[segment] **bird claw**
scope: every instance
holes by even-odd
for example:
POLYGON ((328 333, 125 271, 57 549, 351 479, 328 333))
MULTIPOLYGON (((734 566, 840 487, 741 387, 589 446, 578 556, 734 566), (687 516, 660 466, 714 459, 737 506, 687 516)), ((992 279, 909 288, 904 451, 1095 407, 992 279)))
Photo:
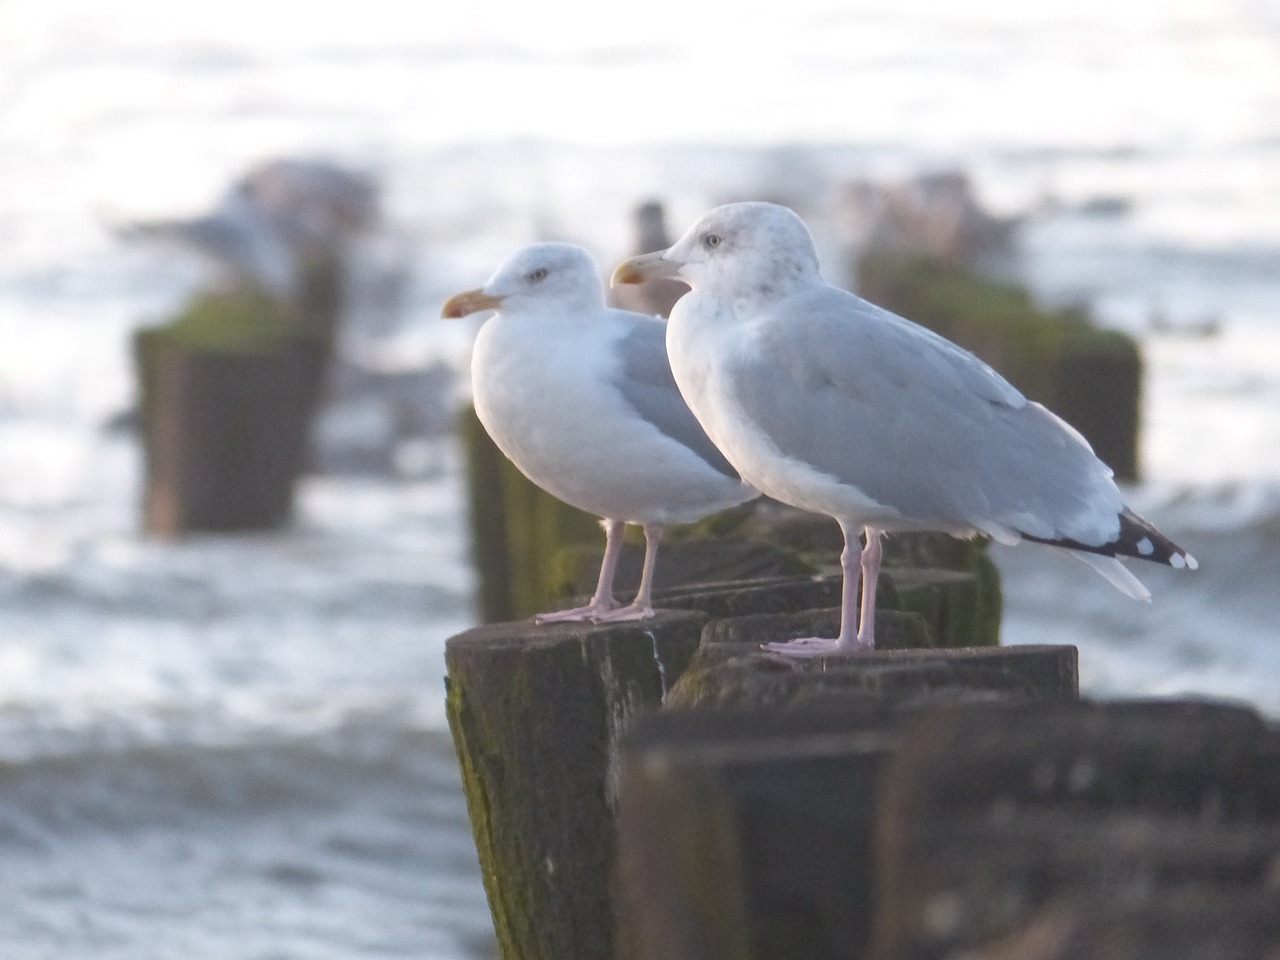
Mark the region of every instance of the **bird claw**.
POLYGON ((633 604, 620 608, 592 617, 593 622, 600 623, 611 623, 647 619, 652 617, 656 614, 652 607, 647 605, 641 606, 633 604))
POLYGON ((768 653, 777 654, 790 659, 810 659, 836 655, 844 655, 853 654, 873 649, 872 645, 856 639, 847 642, 837 638, 806 637, 784 642, 776 642, 761 644, 761 649, 768 653))
POLYGON ((533 618, 535 623, 540 625, 564 622, 575 622, 596 621, 598 617, 609 615, 614 609, 614 605, 596 604, 591 604, 584 606, 561 611, 538 614, 533 618))

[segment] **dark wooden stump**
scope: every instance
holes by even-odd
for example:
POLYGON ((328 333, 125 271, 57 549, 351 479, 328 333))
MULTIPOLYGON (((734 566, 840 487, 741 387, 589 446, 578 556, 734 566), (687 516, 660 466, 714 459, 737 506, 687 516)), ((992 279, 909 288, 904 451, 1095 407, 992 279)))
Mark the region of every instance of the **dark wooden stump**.
POLYGON ((797 576, 793 577, 769 577, 727 582, 700 583, 666 590, 654 601, 663 608, 697 610, 705 613, 713 620, 765 613, 783 613, 839 604, 843 582, 839 576, 797 576))
MULTIPOLYGON (((908 642, 887 638, 886 646, 928 646, 953 647, 998 645, 999 620, 986 616, 977 578, 972 573, 932 568, 897 568, 885 571, 878 584, 877 603, 879 610, 919 614, 928 631, 928 641, 908 642)), ((727 583, 697 583, 662 591, 655 602, 666 608, 701 609, 716 620, 736 618, 752 614, 779 614, 839 607, 844 582, 839 574, 819 576, 770 577, 727 583)), ((836 635, 839 625, 829 626, 829 615, 811 629, 819 635, 836 635)), ((779 621, 766 627, 766 632, 781 628, 787 636, 762 636, 758 639, 784 639, 805 633, 790 633, 779 621)), ((892 620, 885 630, 894 630, 897 622, 892 620)))
POLYGON ((1138 444, 1143 383, 1143 366, 1137 343, 1116 331, 1107 331, 1111 336, 1084 343, 1074 342, 1063 350, 1055 369, 1056 385, 1055 412, 1077 428, 1086 436, 1098 457, 1111 468, 1119 480, 1133 482, 1139 477, 1138 444))
POLYGON ((291 513, 296 482, 304 461, 310 421, 326 361, 321 351, 302 340, 259 352, 192 351, 145 330, 138 336, 136 349, 141 383, 145 457, 144 526, 151 533, 170 537, 189 531, 214 531, 273 528, 287 521, 291 513))
POLYGON ((1276 865, 1280 862, 1280 734, 1248 708, 1193 702, 1139 702, 1135 703, 966 707, 923 714, 903 730, 896 755, 885 770, 877 854, 880 865, 876 956, 901 960, 940 957, 1021 936, 1056 901, 1098 897, 1141 908, 1177 895, 1247 899, 1275 892, 1276 865))
POLYGON ((846 699, 859 693, 932 698, 945 692, 963 698, 1022 697, 1034 699, 1076 696, 1078 689, 1078 663, 1075 648, 1058 646, 979 647, 935 650, 929 626, 919 614, 877 610, 878 649, 869 653, 794 662, 761 652, 759 644, 805 636, 834 636, 839 626, 838 608, 787 614, 754 615, 712 621, 705 627, 699 650, 665 702, 668 709, 764 706, 846 699))
POLYGON ((614 861, 615 743, 635 712, 656 706, 694 652, 705 616, 695 612, 664 612, 649 621, 614 625, 568 624, 539 627, 527 622, 482 626, 447 641, 447 711, 462 771, 470 816, 502 956, 507 960, 581 960, 612 957, 614 920, 610 884, 614 861))
POLYGON ((735 705, 756 697, 752 709, 668 710, 642 718, 624 739, 619 816, 620 892, 630 955, 645 960, 800 957, 810 960, 858 957, 869 941, 874 903, 872 840, 880 771, 895 747, 898 727, 916 704, 942 698, 1008 696, 1075 696, 1076 654, 1074 647, 889 651, 824 661, 797 670, 754 652, 756 622, 709 623, 703 638, 727 674, 713 680, 733 687, 735 705), (750 637, 733 643, 706 639, 736 634, 750 637), (805 699, 804 687, 824 690, 826 696, 805 699), (884 671, 897 671, 893 682, 884 681, 884 671))

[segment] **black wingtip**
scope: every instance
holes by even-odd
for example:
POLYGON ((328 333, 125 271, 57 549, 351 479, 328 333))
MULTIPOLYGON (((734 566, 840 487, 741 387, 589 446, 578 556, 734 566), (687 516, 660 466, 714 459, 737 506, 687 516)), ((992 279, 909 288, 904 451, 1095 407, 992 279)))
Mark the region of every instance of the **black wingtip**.
POLYGON ((1179 569, 1198 569, 1198 563, 1192 555, 1161 533, 1147 520, 1125 508, 1119 516, 1120 532, 1115 540, 1099 546, 1088 545, 1069 539, 1049 539, 1023 535, 1026 540, 1112 557, 1123 556, 1164 564, 1179 569))

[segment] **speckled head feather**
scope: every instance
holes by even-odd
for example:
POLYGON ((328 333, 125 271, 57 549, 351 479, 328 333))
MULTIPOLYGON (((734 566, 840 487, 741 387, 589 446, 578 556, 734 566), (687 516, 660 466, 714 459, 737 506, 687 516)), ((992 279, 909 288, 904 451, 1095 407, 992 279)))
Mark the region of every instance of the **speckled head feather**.
POLYGON ((598 262, 587 250, 573 244, 554 242, 542 242, 525 246, 502 262, 483 287, 484 294, 502 298, 504 311, 513 312, 543 305, 554 305, 562 313, 592 313, 604 308, 605 302, 598 262))
POLYGON ((678 275, 696 291, 731 300, 740 307, 765 307, 821 280, 816 249, 805 223, 790 208, 766 202, 744 202, 719 206, 702 215, 664 255, 664 259, 680 265, 678 275))

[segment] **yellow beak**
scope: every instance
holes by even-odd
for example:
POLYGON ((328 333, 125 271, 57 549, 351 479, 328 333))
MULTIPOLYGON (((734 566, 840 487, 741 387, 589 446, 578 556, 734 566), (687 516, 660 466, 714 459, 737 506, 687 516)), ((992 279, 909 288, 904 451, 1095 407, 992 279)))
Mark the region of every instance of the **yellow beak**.
POLYGON ((480 288, 461 293, 449 298, 444 304, 441 311, 441 318, 455 319, 464 317, 479 311, 499 309, 503 301, 503 297, 497 297, 486 294, 480 288))
POLYGON ((678 280, 679 265, 670 261, 662 259, 665 251, 658 251, 629 259, 619 265, 611 276, 610 285, 615 286, 622 284, 638 284, 648 280, 664 278, 678 280))

